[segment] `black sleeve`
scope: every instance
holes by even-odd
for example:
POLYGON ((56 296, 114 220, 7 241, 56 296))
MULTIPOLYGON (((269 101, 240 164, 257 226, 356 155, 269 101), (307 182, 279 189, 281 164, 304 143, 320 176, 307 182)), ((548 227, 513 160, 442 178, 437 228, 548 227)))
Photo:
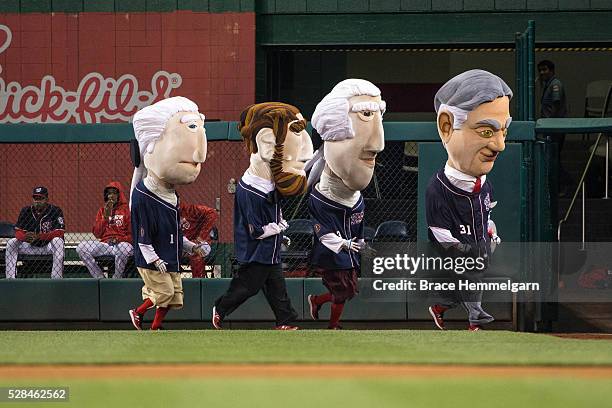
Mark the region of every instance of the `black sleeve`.
POLYGON ((30 208, 31 207, 26 207, 22 208, 18 217, 18 219, 15 225, 15 229, 16 228, 27 231, 28 221, 28 212, 30 208))
POLYGON ((65 230, 65 225, 63 213, 62 209, 56 206, 56 210, 53 217, 53 229, 55 230, 59 229, 60 230, 65 230))

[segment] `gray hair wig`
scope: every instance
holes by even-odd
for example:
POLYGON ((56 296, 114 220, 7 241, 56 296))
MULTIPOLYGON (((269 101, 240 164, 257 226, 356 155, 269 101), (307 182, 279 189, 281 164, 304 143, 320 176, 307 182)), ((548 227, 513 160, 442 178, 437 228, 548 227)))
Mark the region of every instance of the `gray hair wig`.
POLYGON ((453 116, 453 128, 458 130, 467 118, 467 114, 475 109, 484 103, 491 102, 500 97, 508 96, 512 100, 513 93, 509 86, 499 77, 489 72, 483 70, 475 69, 461 73, 448 81, 439 89, 434 98, 434 106, 438 117, 442 111, 450 112, 453 116))

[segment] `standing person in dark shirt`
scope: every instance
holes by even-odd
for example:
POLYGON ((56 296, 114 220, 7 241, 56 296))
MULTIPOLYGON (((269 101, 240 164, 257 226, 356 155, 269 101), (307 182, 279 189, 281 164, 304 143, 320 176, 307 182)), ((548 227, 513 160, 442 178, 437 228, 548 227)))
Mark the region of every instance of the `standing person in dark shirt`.
MULTIPOLYGON (((541 84, 542 90, 540 109, 540 118, 565 118, 568 113, 567 103, 564 84, 555 76, 555 64, 548 60, 543 60, 538 63, 539 79, 541 84)), ((557 158, 559 165, 559 181, 564 187, 560 188, 562 196, 566 194, 566 189, 572 184, 571 180, 571 176, 562 165, 561 160, 561 152, 564 144, 565 134, 552 134, 545 137, 549 140, 557 145, 557 158)))
POLYGON ((281 212, 282 197, 290 197, 305 193, 307 184, 303 164, 312 157, 312 142, 306 130, 306 122, 297 107, 277 102, 253 104, 242 112, 238 128, 250 154, 250 165, 236 187, 234 210, 234 241, 236 258, 240 265, 231 282, 228 291, 216 301, 212 313, 212 324, 217 329, 221 329, 223 319, 248 299, 262 290, 275 315, 277 330, 298 330, 293 323, 298 317, 289 300, 283 275, 280 253, 284 230, 289 227, 281 212))
MULTIPOLYGON (((505 138, 512 119, 509 113, 509 103, 513 92, 501 78, 484 70, 470 70, 454 77, 441 87, 434 99, 439 134, 448 154, 447 164, 431 178, 426 193, 426 214, 429 238, 445 256, 468 257, 475 259, 475 265, 484 265, 461 274, 452 272, 453 278, 479 283, 491 253, 491 242, 500 243, 494 224, 489 217, 491 209, 495 206, 492 187, 486 176, 491 171, 498 156, 505 148, 505 138)), ((442 302, 429 307, 429 311, 437 327, 444 330, 443 316, 445 311, 460 304, 468 311, 469 331, 479 331, 481 326, 495 319, 482 309, 482 290, 457 290, 449 293, 442 293, 442 302)))
POLYGON ((22 208, 15 226, 15 238, 8 240, 6 250, 6 279, 15 279, 18 254, 39 255, 53 255, 53 265, 51 275, 52 279, 61 279, 63 275, 64 247, 64 233, 65 229, 64 218, 61 208, 48 203, 48 191, 45 186, 34 187, 32 195, 33 204, 22 208))
POLYGON ((358 291, 358 274, 360 270, 360 251, 365 247, 364 236, 364 218, 365 204, 360 191, 370 183, 373 175, 376 156, 384 149, 384 135, 382 121, 385 105, 379 89, 369 81, 358 79, 347 79, 336 85, 317 106, 313 115, 312 123, 324 142, 314 159, 307 167, 313 167, 309 177, 309 184, 314 185, 309 198, 308 206, 316 237, 312 253, 312 264, 317 272, 321 274, 323 283, 329 292, 318 295, 308 295, 311 319, 318 320, 320 307, 327 302, 332 302, 328 329, 340 329, 339 321, 346 301, 352 299, 358 291))
POLYGON ((548 60, 543 60, 537 64, 542 90, 540 116, 542 118, 563 118, 567 116, 567 103, 565 89, 562 83, 555 75, 555 67, 554 63, 548 60))

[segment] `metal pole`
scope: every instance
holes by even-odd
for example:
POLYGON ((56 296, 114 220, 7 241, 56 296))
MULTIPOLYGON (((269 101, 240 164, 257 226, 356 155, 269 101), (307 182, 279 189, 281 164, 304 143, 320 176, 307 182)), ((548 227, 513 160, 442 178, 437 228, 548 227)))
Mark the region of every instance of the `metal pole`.
POLYGON ((609 136, 610 135, 606 134, 606 153, 605 174, 605 194, 604 199, 609 199, 609 136))
POLYGON ((528 66, 529 50, 528 35, 527 30, 523 35, 523 40, 522 44, 523 52, 523 111, 523 120, 529 120, 529 77, 528 79, 529 71, 528 66))
POLYGON ((582 243, 581 250, 585 250, 585 182, 583 182, 582 185, 582 243))
POLYGON ((526 85, 527 105, 527 120, 531 121, 535 121, 535 21, 531 19, 528 23, 527 34, 527 42, 526 65, 527 75, 526 79, 527 81, 526 85))
POLYGON ((518 120, 523 120, 521 110, 522 103, 521 99, 522 95, 521 88, 522 84, 521 67, 521 57, 522 53, 521 38, 521 33, 517 32, 515 35, 515 70, 516 86, 516 90, 517 90, 515 99, 516 107, 516 114, 518 120))

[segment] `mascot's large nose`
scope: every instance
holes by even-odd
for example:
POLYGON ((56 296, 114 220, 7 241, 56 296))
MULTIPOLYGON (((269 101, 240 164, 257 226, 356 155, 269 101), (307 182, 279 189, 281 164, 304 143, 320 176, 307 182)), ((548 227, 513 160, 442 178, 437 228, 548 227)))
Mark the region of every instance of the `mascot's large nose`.
POLYGON ((207 143, 205 129, 204 131, 201 138, 198 138, 198 140, 196 148, 193 154, 193 158, 194 162, 198 163, 202 163, 206 160, 207 152, 207 143))

